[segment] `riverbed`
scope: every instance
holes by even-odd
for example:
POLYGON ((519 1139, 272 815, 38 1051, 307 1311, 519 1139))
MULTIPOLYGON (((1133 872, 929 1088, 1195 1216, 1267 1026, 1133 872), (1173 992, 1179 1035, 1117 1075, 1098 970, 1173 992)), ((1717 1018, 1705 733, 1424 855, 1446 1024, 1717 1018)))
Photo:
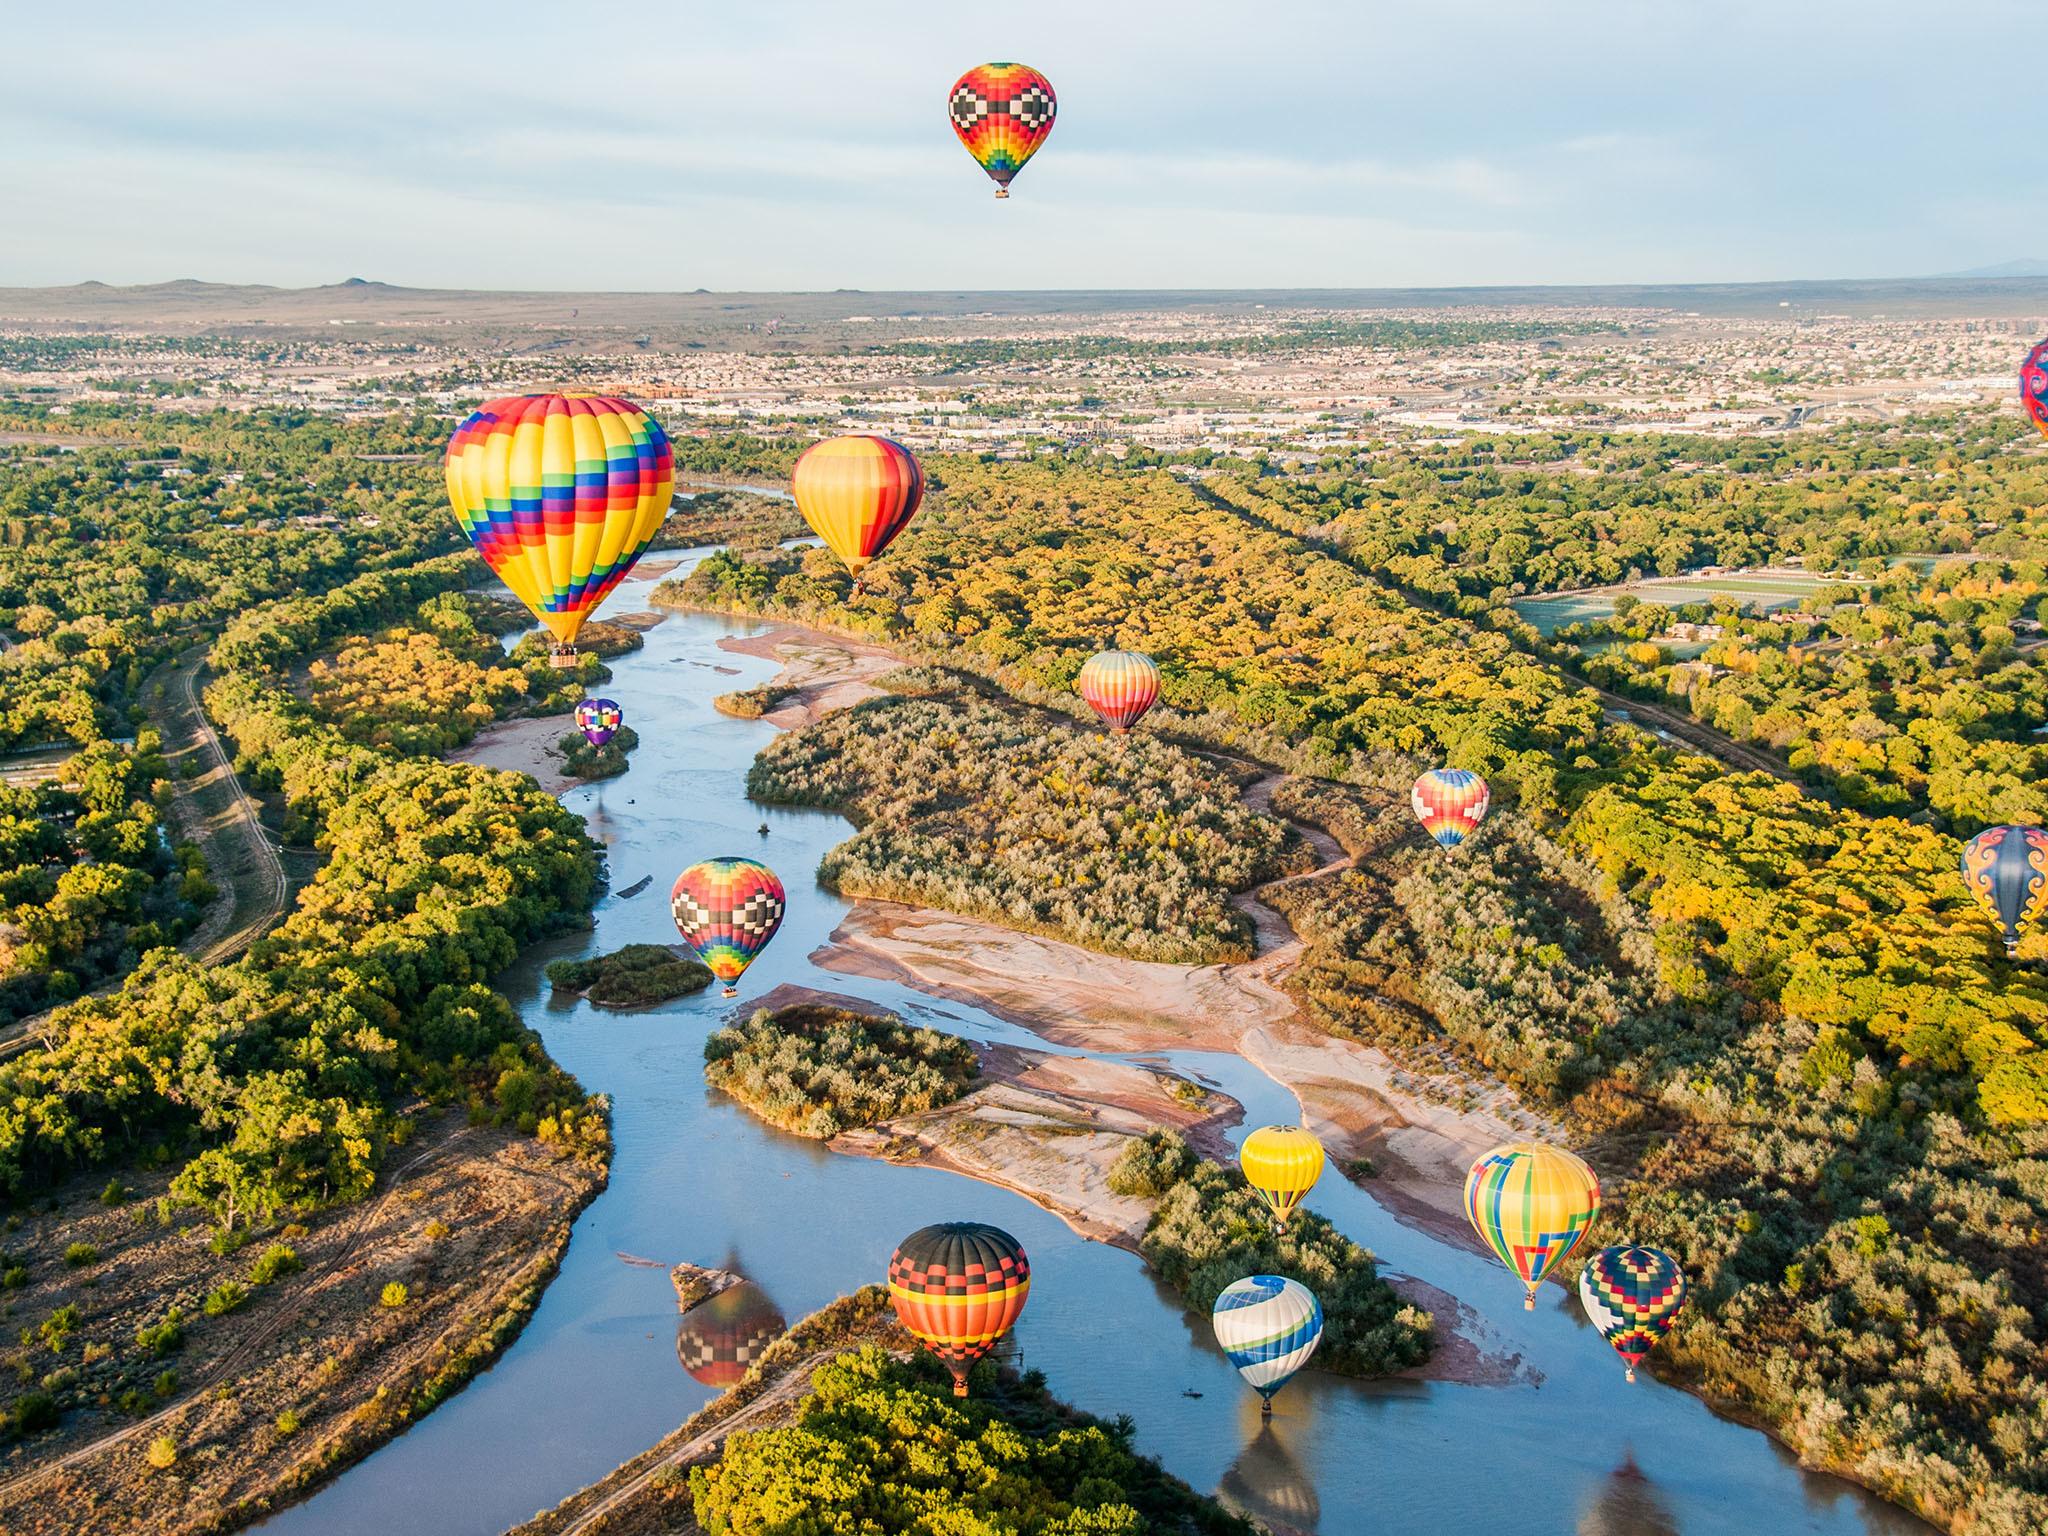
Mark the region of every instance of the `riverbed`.
MULTIPOLYGON (((1191 1483, 1299 1532, 1411 1536, 1476 1527, 1536 1533, 1922 1533, 1930 1528, 1840 1479, 1803 1472, 1774 1441, 1645 1376, 1631 1387, 1564 1287, 1544 1287, 1535 1313, 1521 1310, 1522 1286, 1490 1259, 1395 1218, 1360 1188, 1327 1171, 1308 1202, 1396 1270, 1461 1298, 1486 1352, 1519 1361, 1506 1383, 1360 1382, 1308 1371, 1279 1394, 1270 1426, 1208 1335, 1130 1252, 1085 1240, 1026 1198, 949 1172, 845 1156, 767 1127, 703 1083, 703 1040, 730 1011, 784 983, 852 996, 962 1037, 1116 1061, 1140 1057, 1047 1042, 970 1004, 928 996, 902 981, 825 971, 812 962, 849 910, 812 877, 822 854, 852 830, 833 814, 764 808, 744 798, 745 770, 777 727, 717 714, 712 697, 768 681, 778 663, 719 647, 766 625, 676 614, 647 633, 645 648, 615 660, 608 690, 642 739, 625 777, 563 795, 607 846, 613 891, 653 880, 639 895, 601 900, 593 929, 533 948, 498 982, 559 1063, 613 1100, 616 1149, 609 1188, 584 1212, 561 1270, 524 1332, 487 1374, 311 1499, 264 1524, 267 1533, 381 1536, 398 1529, 489 1536, 549 1506, 648 1446, 717 1393, 682 1368, 668 1266, 682 1260, 746 1273, 791 1321, 884 1272, 894 1242, 920 1225, 943 1219, 991 1220, 1015 1234, 1031 1253, 1034 1287, 1016 1342, 1057 1395, 1099 1415, 1134 1417, 1137 1445, 1191 1483), (737 1005, 709 992, 641 1013, 614 1014, 550 992, 540 973, 548 961, 674 938, 665 895, 678 868, 728 852, 761 858, 781 873, 791 900, 781 935, 746 975, 737 1005)), ((1143 1053, 1242 1102, 1246 1128, 1299 1117, 1292 1094, 1234 1053, 1174 1051, 1143 1053)))

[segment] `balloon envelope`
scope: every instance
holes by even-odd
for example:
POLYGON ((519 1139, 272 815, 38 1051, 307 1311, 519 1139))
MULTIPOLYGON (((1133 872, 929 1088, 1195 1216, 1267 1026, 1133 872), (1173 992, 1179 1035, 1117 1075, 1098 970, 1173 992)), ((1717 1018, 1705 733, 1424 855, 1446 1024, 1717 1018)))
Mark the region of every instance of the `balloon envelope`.
POLYGON ((2048 908, 2048 830, 2006 824, 1983 830, 1962 847, 1961 871, 1965 885, 1999 928, 2008 952, 2017 948, 2022 928, 2040 919, 2048 908))
POLYGON ((1463 769, 1441 768, 1427 771, 1416 780, 1411 792, 1411 807, 1425 828, 1443 849, 1455 848, 1476 830, 1486 814, 1491 799, 1487 784, 1479 775, 1463 769))
POLYGON ((905 1238, 896 1249, 888 1265, 891 1300, 901 1324, 945 1364, 954 1377, 956 1395, 966 1396, 968 1375, 974 1362, 986 1355, 1017 1320, 1029 1295, 1030 1271, 1027 1255, 1015 1238, 1002 1229, 984 1223, 956 1222, 927 1226, 905 1238))
POLYGON ((1475 1161, 1468 1173, 1463 1197, 1469 1220, 1491 1251, 1524 1281, 1528 1307, 1533 1309, 1537 1285, 1582 1243, 1600 1207, 1600 1181, 1588 1165, 1567 1150, 1533 1143, 1520 1143, 1495 1148, 1475 1161))
POLYGON ((1100 652, 1085 663, 1075 684, 1082 698, 1118 734, 1136 724, 1156 702, 1160 688, 1160 675, 1156 664, 1144 654, 1121 650, 1100 652))
POLYGON ((949 116, 957 136, 986 174, 997 183, 999 197, 1007 197, 1010 182, 1050 136, 1057 110, 1057 99, 1050 81, 1036 70, 1018 63, 996 62, 976 66, 958 78, 949 97, 949 116))
POLYGON ((742 856, 705 860, 682 871, 671 892, 672 915, 683 940, 725 985, 726 996, 736 995, 736 980, 773 938, 786 911, 786 892, 778 877, 765 865, 742 856))
POLYGON ((601 748, 614 736, 622 723, 622 710, 618 704, 608 699, 585 699, 576 706, 575 715, 576 724, 592 746, 601 748))
POLYGON ((1686 1282, 1677 1261, 1663 1251, 1637 1246, 1612 1246, 1595 1251, 1580 1275, 1579 1292, 1583 1308, 1604 1339, 1626 1362, 1628 1379, 1633 1381, 1636 1366, 1671 1328, 1686 1296, 1686 1282))
POLYGON ((448 494, 458 522, 488 566, 565 646, 572 643, 585 620, 630 570, 656 534, 669 508, 673 486, 672 448, 659 425, 640 407, 616 397, 549 394, 495 399, 476 410, 452 435, 445 458, 448 494))
POLYGON ((1281 1229, 1319 1177, 1325 1162, 1324 1149, 1312 1133, 1299 1126, 1266 1126, 1249 1133, 1240 1148, 1239 1161, 1247 1181, 1271 1209, 1281 1229))
POLYGON ((2040 432, 2048 436, 2048 340, 2035 345, 2028 354, 2021 371, 2021 394, 2029 418, 2040 432))
POLYGON ((1218 1296, 1212 1311, 1212 1324, 1217 1341, 1245 1381, 1267 1400, 1305 1365, 1316 1350, 1323 1333, 1323 1314, 1318 1298, 1302 1284, 1283 1277, 1256 1275, 1235 1281, 1218 1296))
POLYGON ((885 550, 916 513, 924 492, 924 475, 914 455, 895 441, 874 435, 849 435, 816 443, 799 458, 792 473, 792 490, 797 506, 809 525, 858 580, 865 566, 885 550))

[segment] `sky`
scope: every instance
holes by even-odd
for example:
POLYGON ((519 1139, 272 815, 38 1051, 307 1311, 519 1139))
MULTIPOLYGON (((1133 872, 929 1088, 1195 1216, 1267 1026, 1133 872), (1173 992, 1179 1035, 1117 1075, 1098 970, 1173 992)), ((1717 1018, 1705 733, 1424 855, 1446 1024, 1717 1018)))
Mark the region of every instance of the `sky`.
POLYGON ((1550 0, 1114 0, 966 3, 956 0, 652 0, 639 6, 362 0, 341 7, 243 3, 34 5, 0 4, 0 286, 201 279, 303 286, 359 277, 424 287, 568 290, 1345 287, 1763 280, 1937 274, 2048 254, 2048 163, 2037 143, 2048 10, 2039 0, 1550 0), (952 135, 944 103, 960 71, 986 59, 1019 59, 1045 72, 1060 93, 1057 127, 1004 203, 952 135))

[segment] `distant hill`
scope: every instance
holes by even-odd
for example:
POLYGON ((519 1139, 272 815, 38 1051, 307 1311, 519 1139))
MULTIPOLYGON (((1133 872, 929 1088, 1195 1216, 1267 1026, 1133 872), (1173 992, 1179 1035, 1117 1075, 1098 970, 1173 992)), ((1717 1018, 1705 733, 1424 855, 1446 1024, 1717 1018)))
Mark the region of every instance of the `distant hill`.
POLYGON ((1720 317, 1781 315, 1785 309, 1899 317, 1958 316, 2013 319, 2048 317, 2048 261, 2026 261, 1950 276, 1865 280, 1813 280, 1738 284, 1544 285, 1414 289, 1250 290, 1115 290, 778 293, 565 293, 421 289, 359 278, 307 289, 191 280, 114 287, 97 281, 47 288, 0 288, 0 324, 174 332, 307 330, 350 324, 531 329, 560 333, 645 332, 663 341, 778 335, 777 345, 796 343, 807 327, 833 328, 852 318, 957 330, 960 322, 1002 318, 1107 315, 1173 310, 1235 315, 1265 309, 1277 323, 1288 311, 1561 306, 1579 309, 1665 309, 1720 317))
POLYGON ((2048 259, 2036 258, 2022 258, 1994 265, 1941 275, 1942 278, 1963 280, 1993 278, 2048 278, 2048 259))

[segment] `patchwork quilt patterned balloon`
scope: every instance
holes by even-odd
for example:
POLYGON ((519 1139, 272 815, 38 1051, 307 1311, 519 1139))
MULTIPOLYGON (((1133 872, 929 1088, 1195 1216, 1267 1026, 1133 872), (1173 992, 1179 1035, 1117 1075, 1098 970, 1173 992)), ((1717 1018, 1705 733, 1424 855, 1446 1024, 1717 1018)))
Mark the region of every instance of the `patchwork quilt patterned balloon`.
POLYGON ((1053 128, 1058 101, 1051 84, 1040 72, 1019 63, 993 62, 970 69, 955 83, 949 99, 949 113, 955 132, 974 159, 997 184, 997 197, 1007 197, 1010 182, 1043 144, 1053 128))

